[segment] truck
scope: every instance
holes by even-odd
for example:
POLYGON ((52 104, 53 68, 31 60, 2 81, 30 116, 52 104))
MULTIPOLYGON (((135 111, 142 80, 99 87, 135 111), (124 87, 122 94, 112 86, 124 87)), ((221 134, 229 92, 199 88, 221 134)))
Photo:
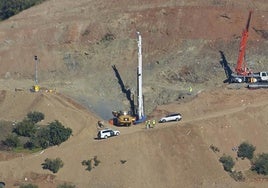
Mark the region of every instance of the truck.
POLYGON ((253 73, 247 66, 247 64, 245 60, 246 48, 247 41, 249 34, 249 27, 251 19, 252 13, 252 11, 250 11, 249 14, 245 29, 243 30, 241 39, 240 44, 239 53, 237 62, 235 70, 235 73, 232 73, 231 78, 231 82, 236 83, 251 83, 264 82, 268 82, 268 71, 264 71, 253 73))
POLYGON ((128 126, 132 125, 136 121, 136 117, 130 114, 132 113, 125 111, 113 111, 112 113, 114 117, 113 120, 113 125, 122 126, 128 126))

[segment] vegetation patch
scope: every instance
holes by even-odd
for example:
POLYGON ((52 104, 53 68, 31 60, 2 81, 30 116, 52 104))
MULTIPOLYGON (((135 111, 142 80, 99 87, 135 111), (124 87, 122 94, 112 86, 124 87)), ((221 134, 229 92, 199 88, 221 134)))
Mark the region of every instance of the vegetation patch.
POLYGON ((244 142, 240 144, 238 148, 237 155, 238 157, 243 158, 241 159, 248 158, 250 161, 253 158, 255 149, 257 148, 253 146, 253 145, 246 142, 244 142))
POLYGON ((76 188, 76 186, 71 184, 65 183, 63 184, 61 184, 56 187, 58 188, 76 188))
POLYGON ((36 185, 30 184, 26 184, 24 185, 20 185, 19 188, 38 188, 38 186, 36 185))
POLYGON ((42 167, 43 169, 47 169, 53 172, 53 173, 57 173, 59 169, 63 167, 64 163, 63 162, 60 158, 52 159, 46 158, 44 163, 42 163, 42 167))
POLYGON ((253 160, 251 170, 255 171, 259 174, 266 175, 268 175, 268 153, 261 153, 263 154, 259 154, 256 158, 257 159, 253 160))
POLYGON ((222 157, 220 157, 219 161, 223 164, 224 170, 228 172, 232 172, 232 168, 234 167, 235 163, 231 156, 228 156, 224 154, 222 157))
POLYGON ((69 128, 66 128, 57 120, 48 124, 47 126, 39 126, 36 124, 45 118, 44 114, 40 112, 29 112, 26 118, 23 119, 23 121, 19 122, 14 125, 13 129, 3 141, 2 139, 2 144, 1 148, 3 149, 6 147, 8 151, 10 149, 18 151, 24 149, 33 151, 37 151, 41 149, 45 149, 50 146, 59 145, 70 137, 73 131, 69 128))
POLYGON ((87 160, 83 160, 82 163, 83 166, 87 166, 86 170, 90 171, 94 168, 100 164, 100 160, 98 160, 97 156, 95 156, 91 159, 87 160))
POLYGON ((33 6, 41 3, 45 1, 46 0, 1 0, 0 3, 0 19, 3 20, 8 19, 8 18, 13 16, 24 10, 29 8, 33 6))

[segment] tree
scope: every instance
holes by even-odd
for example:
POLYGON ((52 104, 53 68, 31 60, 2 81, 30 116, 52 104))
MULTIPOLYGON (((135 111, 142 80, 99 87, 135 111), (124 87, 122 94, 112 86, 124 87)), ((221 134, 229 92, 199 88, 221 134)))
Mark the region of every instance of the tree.
POLYGON ((7 139, 3 141, 3 144, 9 147, 14 148, 18 146, 19 146, 20 142, 20 141, 17 135, 13 135, 11 134, 6 138, 7 139))
POLYGON ((19 13, 20 12, 31 7, 32 6, 39 4, 45 1, 46 0, 1 0, 0 3, 0 19, 5 20, 3 19, 7 19, 12 16, 19 13))
POLYGON ((32 121, 27 120, 29 119, 25 119, 21 122, 19 122, 13 130, 13 132, 14 132, 20 136, 30 137, 34 135, 36 131, 35 127, 32 121))
POLYGON ((57 120, 55 120, 55 121, 49 124, 48 127, 48 131, 49 139, 48 137, 49 143, 49 145, 59 145, 63 142, 67 140, 71 135, 72 134, 72 130, 70 128, 66 128, 57 120))
POLYGON ((231 156, 227 156, 224 154, 219 160, 223 165, 225 171, 230 172, 231 172, 233 167, 235 163, 232 158, 231 156))
POLYGON ((59 169, 63 167, 64 164, 62 160, 59 158, 54 159, 54 160, 46 158, 44 163, 42 163, 43 169, 47 169, 53 172, 53 173, 57 173, 59 169))
POLYGON ((246 142, 244 142, 240 144, 238 148, 237 156, 241 158, 248 158, 250 160, 253 158, 255 149, 257 148, 253 146, 253 145, 246 142))
POLYGON ((251 170, 255 171, 259 174, 268 175, 268 153, 261 153, 263 154, 259 154, 253 162, 251 169, 251 170))
POLYGON ((40 121, 44 119, 44 114, 40 112, 34 111, 35 112, 30 112, 27 114, 27 118, 35 124, 40 121))

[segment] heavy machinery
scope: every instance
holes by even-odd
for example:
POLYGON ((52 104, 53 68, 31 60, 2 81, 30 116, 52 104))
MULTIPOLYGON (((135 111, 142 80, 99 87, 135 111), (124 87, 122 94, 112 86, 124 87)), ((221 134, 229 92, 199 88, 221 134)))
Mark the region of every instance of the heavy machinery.
POLYGON ((112 121, 113 126, 114 125, 123 126, 129 126, 133 124, 138 124, 143 122, 146 120, 146 116, 144 112, 143 94, 142 89, 142 44, 142 40, 140 32, 136 32, 137 36, 138 40, 137 39, 138 49, 138 59, 137 78, 137 109, 134 107, 131 112, 123 111, 113 111, 112 113, 114 117, 112 121))
POLYGON ((131 113, 124 111, 113 111, 112 113, 114 117, 113 120, 113 125, 122 126, 129 126, 135 123, 136 119, 136 117, 132 115, 131 114, 131 113))
POLYGON ((245 82, 248 83, 252 83, 268 81, 268 72, 264 71, 265 72, 261 72, 253 73, 247 66, 247 64, 245 58, 246 50, 246 46, 249 34, 249 27, 251 19, 252 11, 250 11, 249 14, 245 29, 244 29, 242 33, 242 37, 240 43, 239 54, 236 67, 235 70, 235 72, 237 72, 232 74, 231 82, 241 83, 245 82))

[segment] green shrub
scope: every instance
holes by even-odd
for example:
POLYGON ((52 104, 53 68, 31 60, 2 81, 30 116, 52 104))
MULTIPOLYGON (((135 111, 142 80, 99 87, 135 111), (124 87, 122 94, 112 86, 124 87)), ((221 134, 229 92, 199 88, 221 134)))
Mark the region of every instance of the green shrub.
POLYGON ((63 183, 65 184, 61 184, 56 187, 58 188, 75 188, 76 186, 71 184, 63 183))
POLYGON ((233 167, 235 163, 232 158, 233 157, 229 156, 223 155, 219 160, 223 165, 225 171, 231 172, 233 167))
POLYGON ((220 152, 219 148, 213 145, 210 145, 210 149, 214 152, 217 153, 215 152, 220 152))
POLYGON ((82 163, 83 166, 87 166, 86 170, 91 171, 93 167, 92 163, 92 159, 90 160, 83 160, 82 163))
POLYGON ((27 118, 35 124, 38 122, 39 122, 45 118, 43 117, 45 117, 43 113, 34 111, 35 112, 30 112, 27 114, 27 118))
POLYGON ((49 124, 47 128, 48 128, 48 132, 45 134, 50 137, 46 139, 50 140, 49 141, 49 145, 51 146, 55 145, 59 145, 63 142, 67 140, 71 135, 72 134, 72 130, 70 128, 66 128, 57 120, 49 124))
POLYGON ((127 162, 127 160, 120 160, 121 164, 123 164, 127 162))
POLYGON ((20 145, 20 141, 18 137, 18 136, 10 134, 6 139, 6 140, 3 141, 3 144, 9 147, 14 148, 19 146, 20 145))
POLYGON ((63 167, 64 164, 62 160, 59 158, 54 159, 54 160, 46 158, 44 163, 42 163, 43 169, 47 169, 53 172, 53 173, 57 173, 59 169, 63 167))
POLYGON ((98 166, 100 164, 100 160, 97 159, 97 156, 94 156, 93 160, 94 162, 94 166, 98 166))
POLYGON ((101 40, 101 42, 107 42, 105 41, 109 42, 115 40, 115 35, 111 33, 106 33, 101 40))
POLYGON ((230 176, 236 181, 245 181, 245 178, 242 172, 240 171, 236 172, 238 171, 234 171, 230 173, 230 176))
POLYGON ((253 158, 255 149, 257 149, 254 146, 246 142, 244 142, 240 144, 238 148, 237 155, 239 157, 245 159, 243 158, 248 158, 250 160, 253 158))
POLYGON ((37 185, 27 184, 26 185, 22 185, 18 188, 38 188, 38 186, 37 185))
POLYGON ((268 175, 268 153, 262 153, 261 155, 260 153, 252 163, 252 165, 251 170, 255 171, 259 174, 268 175))
POLYGON ((83 160, 82 163, 83 166, 87 166, 86 170, 91 171, 92 169, 100 164, 100 160, 97 159, 97 156, 94 156, 92 159, 88 160, 83 160))
POLYGON ((35 127, 33 122, 26 119, 25 119, 21 122, 19 122, 13 130, 13 132, 14 132, 20 136, 30 137, 34 135, 36 131, 35 127))

